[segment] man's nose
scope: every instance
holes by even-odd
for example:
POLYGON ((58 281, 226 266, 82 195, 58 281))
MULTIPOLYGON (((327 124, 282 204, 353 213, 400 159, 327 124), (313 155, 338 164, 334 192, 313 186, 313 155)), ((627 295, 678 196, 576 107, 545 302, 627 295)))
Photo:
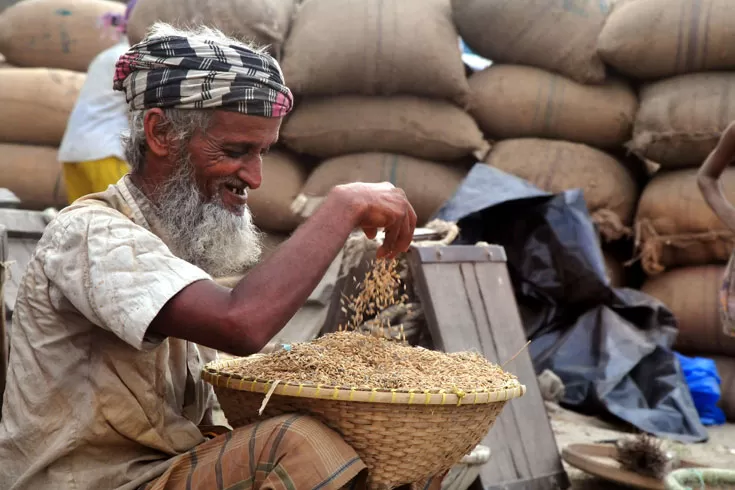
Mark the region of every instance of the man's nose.
POLYGON ((251 160, 241 167, 237 174, 240 179, 247 184, 250 189, 256 189, 260 187, 262 183, 262 159, 259 155, 257 159, 251 160))

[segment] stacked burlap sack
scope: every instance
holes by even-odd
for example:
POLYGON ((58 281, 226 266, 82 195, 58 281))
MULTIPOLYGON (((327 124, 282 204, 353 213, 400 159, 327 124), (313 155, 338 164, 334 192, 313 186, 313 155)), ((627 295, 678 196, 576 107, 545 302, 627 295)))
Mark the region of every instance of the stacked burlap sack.
MULTIPOLYGON (((686 354, 716 358, 723 380, 723 404, 728 416, 735 420, 735 339, 724 335, 718 312, 719 291, 726 262, 732 252, 735 239, 705 203, 696 183, 697 169, 715 147, 723 130, 735 117, 735 53, 731 48, 735 30, 735 19, 730 13, 731 4, 723 0, 626 0, 613 10, 599 38, 598 51, 602 59, 625 75, 641 81, 640 103, 629 148, 640 156, 659 163, 660 169, 642 193, 636 216, 636 240, 643 270, 650 276, 642 290, 661 300, 671 308, 679 321, 679 333, 675 348, 686 354)), ((735 201, 735 169, 728 169, 723 178, 723 187, 731 201, 735 201)))
POLYGON ((85 79, 87 67, 96 55, 116 42, 115 38, 99 26, 100 18, 106 13, 122 13, 126 5, 106 0, 23 0, 0 11, 0 50, 6 62, 0 65, 0 187, 8 188, 19 197, 23 208, 40 209, 50 206, 63 206, 66 202, 62 167, 57 158, 57 149, 63 136, 68 118, 85 79))
MULTIPOLYGON (((485 163, 525 179, 550 193, 581 187, 593 220, 597 224, 604 242, 617 240, 631 234, 639 187, 620 151, 630 138, 638 103, 635 91, 623 78, 607 75, 605 65, 596 52, 597 40, 608 13, 607 2, 583 2, 520 0, 509 1, 453 0, 453 16, 460 35, 474 52, 493 61, 493 66, 470 76, 471 100, 470 111, 486 136, 494 142, 485 163)), ((611 257, 606 256, 611 276, 617 281, 622 281, 620 264, 611 257)))
POLYGON ((294 154, 315 156, 320 162, 309 175, 292 207, 302 218, 310 215, 333 186, 354 181, 376 182, 388 181, 403 188, 417 213, 420 225, 425 224, 461 183, 470 165, 487 152, 488 146, 472 117, 464 109, 470 97, 456 31, 452 21, 450 0, 403 0, 397 3, 374 0, 347 2, 340 0, 306 0, 300 5, 284 48, 282 65, 286 81, 297 96, 297 105, 280 130, 282 141, 294 154))

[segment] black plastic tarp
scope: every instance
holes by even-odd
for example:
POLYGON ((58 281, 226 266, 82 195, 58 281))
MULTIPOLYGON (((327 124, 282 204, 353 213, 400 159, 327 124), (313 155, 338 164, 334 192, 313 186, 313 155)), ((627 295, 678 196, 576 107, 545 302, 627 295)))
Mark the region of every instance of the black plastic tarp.
POLYGON ((561 405, 586 414, 612 415, 643 431, 683 442, 707 441, 707 433, 700 421, 678 361, 671 348, 676 336, 676 322, 671 312, 660 302, 636 290, 612 288, 608 280, 596 230, 591 220, 581 190, 573 190, 554 195, 541 191, 525 181, 484 164, 476 164, 452 199, 437 213, 437 218, 458 223, 461 233, 456 244, 473 244, 481 241, 504 246, 508 259, 508 266, 526 333, 531 342, 529 348, 537 373, 549 368, 562 379, 567 388, 561 405))

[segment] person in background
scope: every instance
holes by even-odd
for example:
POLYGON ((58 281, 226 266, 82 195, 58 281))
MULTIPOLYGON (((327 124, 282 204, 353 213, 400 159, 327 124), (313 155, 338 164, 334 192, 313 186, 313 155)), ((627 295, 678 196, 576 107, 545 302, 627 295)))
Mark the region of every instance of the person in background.
MULTIPOLYGON (((730 232, 735 233, 735 208, 725 197, 720 179, 725 170, 735 158, 735 122, 732 122, 723 132, 716 147, 710 154, 698 171, 697 180, 699 188, 707 204, 730 232)), ((733 253, 726 268, 720 291, 719 305, 722 324, 725 334, 735 337, 735 253, 733 253)))
POLYGON ((128 3, 124 17, 113 15, 104 16, 103 22, 114 30, 120 42, 98 54, 89 66, 86 80, 81 90, 70 117, 59 149, 58 158, 62 164, 67 194, 67 200, 70 204, 84 195, 104 191, 109 185, 114 184, 131 169, 125 160, 121 138, 122 132, 128 129, 127 105, 124 94, 113 90, 112 83, 116 61, 131 47, 125 34, 127 21, 136 1, 132 0, 128 3))

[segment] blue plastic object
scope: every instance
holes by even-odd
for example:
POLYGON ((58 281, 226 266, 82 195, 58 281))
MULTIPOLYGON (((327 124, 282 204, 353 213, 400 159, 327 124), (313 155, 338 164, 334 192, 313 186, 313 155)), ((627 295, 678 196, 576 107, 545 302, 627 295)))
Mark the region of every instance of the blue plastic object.
POLYGON ((676 353, 687 383, 702 424, 706 426, 721 425, 725 423, 726 419, 724 412, 717 405, 721 396, 720 386, 721 382, 714 360, 698 357, 692 358, 676 353))

